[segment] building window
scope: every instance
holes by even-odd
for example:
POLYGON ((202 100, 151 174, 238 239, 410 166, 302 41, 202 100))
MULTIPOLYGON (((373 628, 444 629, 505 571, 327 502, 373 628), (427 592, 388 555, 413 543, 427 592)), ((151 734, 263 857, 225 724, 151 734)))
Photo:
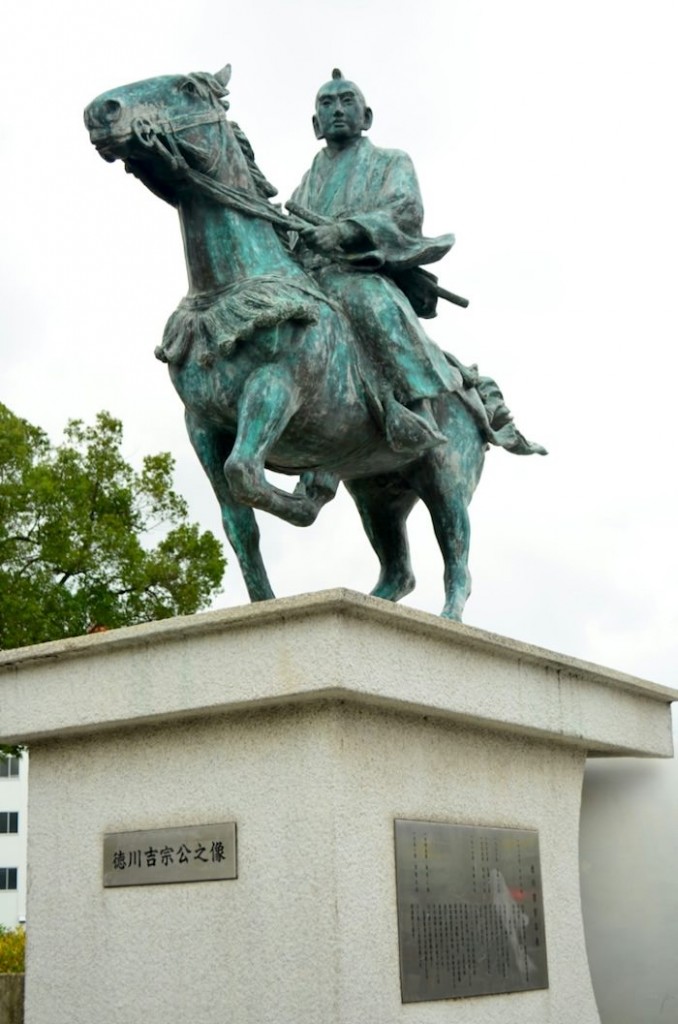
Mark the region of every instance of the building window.
POLYGON ((0 812, 0 834, 18 834, 18 812, 0 812))
POLYGON ((0 891, 17 890, 17 878, 18 868, 0 868, 0 891))
POLYGON ((10 755, 3 758, 0 756, 0 778, 19 777, 19 758, 10 755))

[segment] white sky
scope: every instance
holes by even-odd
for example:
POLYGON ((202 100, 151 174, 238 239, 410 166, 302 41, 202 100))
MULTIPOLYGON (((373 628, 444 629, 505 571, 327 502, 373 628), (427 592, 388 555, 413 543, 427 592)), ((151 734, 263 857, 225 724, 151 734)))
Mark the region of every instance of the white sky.
MULTIPOLYGON (((493 449, 472 507, 474 592, 467 606, 466 623, 677 685, 678 630, 674 384, 676 379, 678 180, 675 137, 677 7, 673 0, 362 0, 216 2, 212 0, 118 0, 107 5, 76 0, 27 0, 4 7, 0 23, 2 243, 0 247, 1 401, 57 438, 69 416, 91 419, 102 407, 124 420, 128 458, 169 448, 178 460, 177 487, 188 497, 193 517, 220 536, 218 506, 184 435, 181 405, 153 352, 167 318, 186 289, 177 214, 93 151, 82 123, 82 109, 98 92, 163 73, 211 70, 232 62, 231 115, 246 129, 264 172, 287 198, 318 149, 310 125, 314 93, 336 64, 361 85, 374 110, 373 142, 408 150, 418 170, 427 211, 426 233, 455 232, 458 244, 438 270, 444 285, 471 298, 470 309, 446 308, 427 329, 443 346, 497 378, 523 432, 550 448, 548 459, 521 459, 493 449)), ((265 559, 279 596, 341 585, 368 591, 376 580, 377 565, 346 495, 327 507, 314 527, 303 532, 260 513, 265 559)), ((413 557, 419 585, 407 603, 436 613, 442 605, 442 566, 424 508, 410 518, 413 557)), ((240 604, 247 598, 233 558, 219 604, 240 604)))

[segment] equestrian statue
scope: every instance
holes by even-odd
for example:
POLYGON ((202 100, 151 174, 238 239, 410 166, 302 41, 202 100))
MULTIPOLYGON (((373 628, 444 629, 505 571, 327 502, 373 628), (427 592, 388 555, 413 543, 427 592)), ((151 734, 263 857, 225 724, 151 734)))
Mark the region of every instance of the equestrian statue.
POLYGON ((396 602, 414 588, 405 520, 419 498, 428 506, 444 562, 445 617, 460 620, 470 590, 468 509, 490 443, 517 454, 546 453, 517 430, 497 384, 436 346, 419 321, 434 316, 440 297, 464 306, 467 301, 443 289, 425 267, 441 259, 454 244, 454 236, 423 237, 423 205, 412 161, 404 152, 376 147, 365 137, 373 116, 360 89, 337 69, 317 93, 313 123, 316 136, 325 143, 284 210, 270 200, 277 192, 261 172, 244 131, 226 116, 230 65, 219 72, 157 77, 103 93, 86 108, 85 121, 92 142, 106 161, 123 160, 125 169, 179 212, 188 276, 188 292, 170 318, 155 356, 165 363, 184 405, 188 434, 219 501, 225 533, 238 559, 252 602, 274 597, 262 559, 254 508, 266 511, 298 526, 310 525, 343 482, 354 500, 381 567, 373 595, 396 602), (299 478, 292 492, 273 485, 266 476, 267 469, 299 478))

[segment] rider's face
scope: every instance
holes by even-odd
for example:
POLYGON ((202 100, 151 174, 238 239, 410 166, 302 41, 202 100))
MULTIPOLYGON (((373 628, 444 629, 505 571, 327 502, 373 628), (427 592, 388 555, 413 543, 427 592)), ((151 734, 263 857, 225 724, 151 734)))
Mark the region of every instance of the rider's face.
POLYGON ((316 132, 320 138, 324 138, 331 143, 345 144, 356 138, 369 126, 366 107, 363 98, 349 82, 338 80, 333 81, 322 87, 316 98, 316 132))

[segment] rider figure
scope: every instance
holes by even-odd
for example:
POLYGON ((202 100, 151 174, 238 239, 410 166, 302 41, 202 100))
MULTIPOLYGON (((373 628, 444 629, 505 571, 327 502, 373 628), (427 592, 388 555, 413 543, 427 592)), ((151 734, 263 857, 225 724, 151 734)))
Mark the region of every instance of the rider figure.
MULTIPOLYGON (((344 308, 359 339, 361 365, 370 403, 391 447, 396 451, 421 452, 446 440, 438 431, 427 399, 464 388, 461 372, 424 333, 406 291, 425 316, 435 315, 435 293, 426 295, 412 289, 419 266, 442 258, 455 242, 452 234, 430 239, 422 236, 423 207, 415 171, 409 156, 401 151, 375 147, 363 134, 372 124, 372 113, 358 87, 335 69, 332 80, 322 86, 316 97, 313 125, 317 138, 325 140, 326 146, 318 153, 289 204, 290 210, 313 225, 301 233, 300 258, 327 294, 344 308)), ((418 283, 426 285, 426 275, 421 275, 418 283)))

